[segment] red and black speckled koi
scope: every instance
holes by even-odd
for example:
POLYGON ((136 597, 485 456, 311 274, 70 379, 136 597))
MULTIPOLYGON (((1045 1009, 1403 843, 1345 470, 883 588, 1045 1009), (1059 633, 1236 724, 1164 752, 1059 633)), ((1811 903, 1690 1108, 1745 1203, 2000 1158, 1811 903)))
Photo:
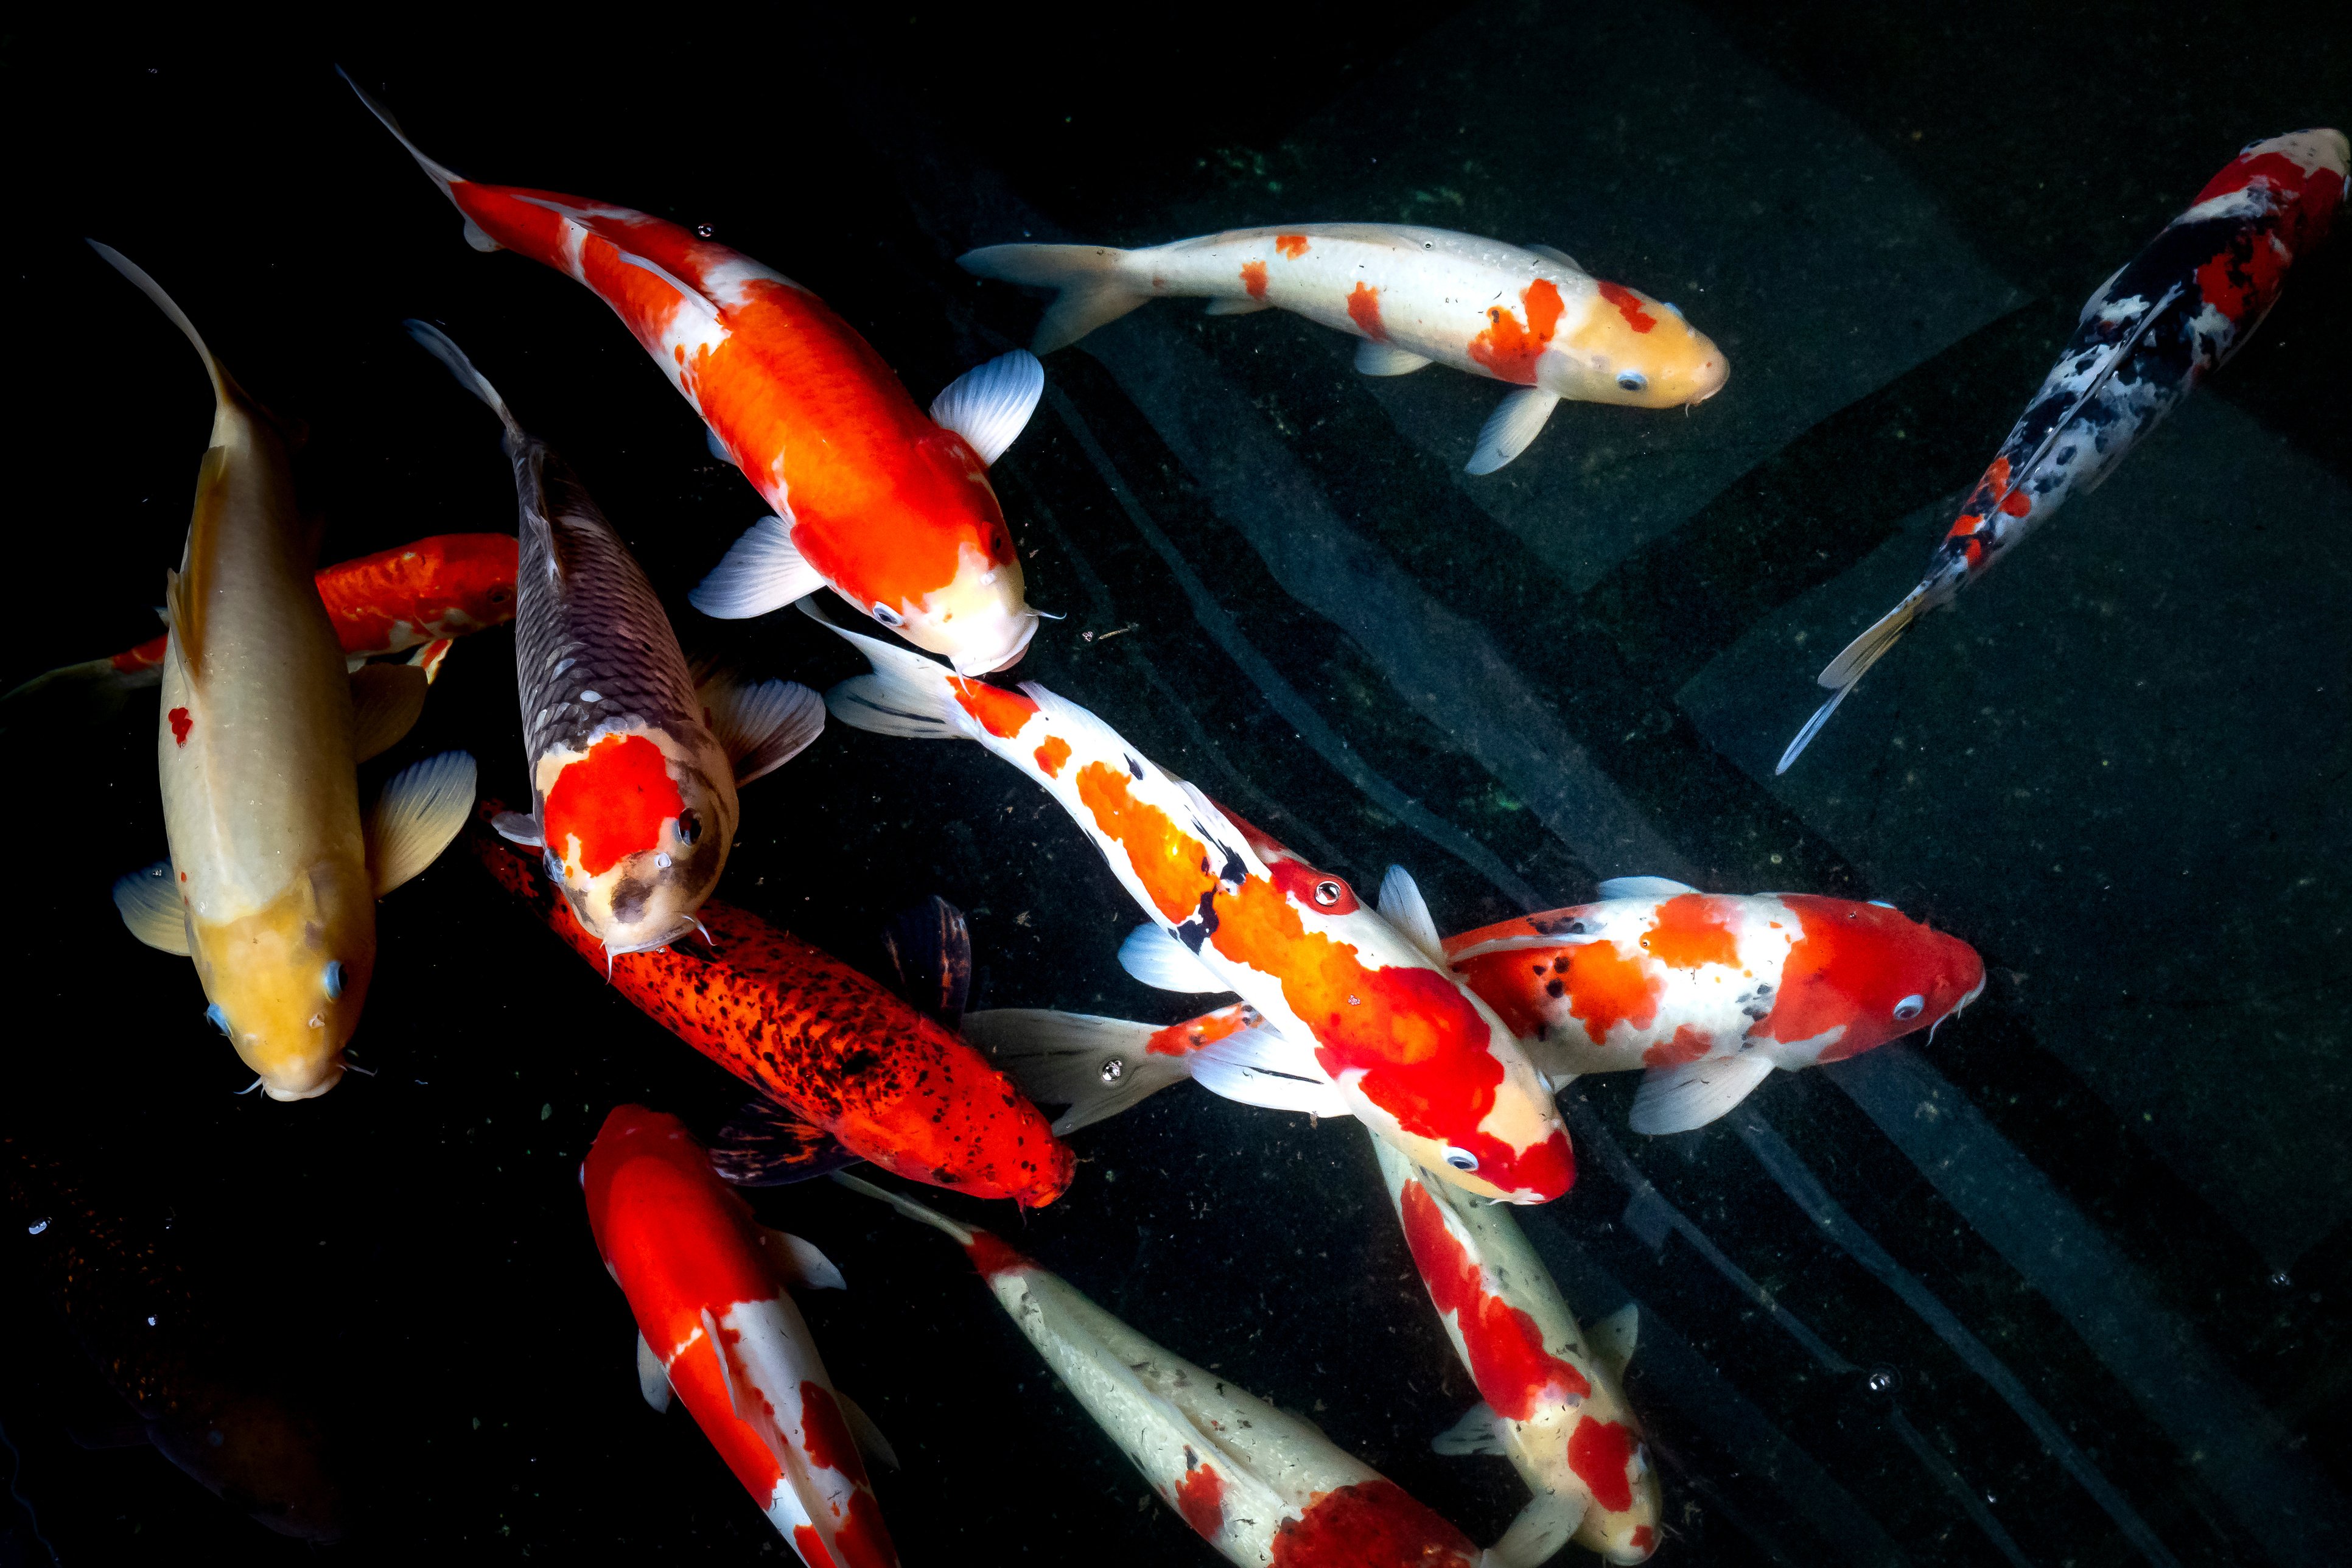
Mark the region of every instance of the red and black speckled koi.
MULTIPOLYGON (((982 1197, 1041 1207, 1064 1193, 1074 1174, 1075 1158, 1034 1106, 970 1044, 851 967, 746 911, 713 901, 699 910, 718 957, 667 947, 612 959, 610 983, 650 1017, 773 1101, 818 1127, 853 1153, 902 1176, 982 1197)), ((471 843, 486 868, 597 970, 607 967, 604 946, 582 926, 530 859, 508 847, 486 826, 502 806, 485 800, 471 843)))
POLYGON ((1922 613, 1950 602, 2078 489, 2087 492, 2187 395, 2246 342, 2275 303, 2292 261, 2325 238, 2346 193, 2352 145, 2338 130, 2315 129, 2253 142, 2203 187, 2193 204, 2091 296, 2072 338, 1940 542, 1926 577, 1898 605, 1845 648, 1819 676, 1819 684, 1833 691, 1785 751, 1775 772, 1786 771, 1853 687, 1922 613))

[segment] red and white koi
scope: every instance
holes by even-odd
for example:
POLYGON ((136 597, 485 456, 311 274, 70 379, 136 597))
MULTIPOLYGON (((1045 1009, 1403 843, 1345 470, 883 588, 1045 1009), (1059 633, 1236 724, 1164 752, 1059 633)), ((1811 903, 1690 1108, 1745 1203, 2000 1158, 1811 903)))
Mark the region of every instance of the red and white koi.
POLYGON ((714 1174, 706 1153, 676 1117, 625 1104, 610 1112, 580 1171, 590 1222, 600 1257, 625 1296, 639 1329, 635 1361, 642 1392, 656 1411, 666 1411, 674 1390, 722 1458, 808 1568, 888 1568, 898 1561, 853 1431, 887 1457, 869 1422, 833 1385, 808 1328, 784 1286, 841 1289, 842 1276, 817 1249, 797 1237, 760 1226, 742 1199, 714 1174))
POLYGON ((1568 1133, 1546 1087, 1504 1023, 1433 958, 1359 899, 1343 879, 1320 870, 1140 755, 1097 716, 1032 683, 1014 692, 957 676, 924 657, 835 626, 866 656, 874 671, 832 689, 826 705, 841 722, 882 733, 923 738, 970 738, 1024 772, 1072 816, 1152 921, 1129 941, 1125 961, 1146 964, 1175 988, 1237 993, 1276 1027, 1255 1033, 1256 1055, 1236 1065, 1229 1095, 1268 1106, 1358 1117, 1415 1162, 1487 1196, 1530 1204, 1562 1196, 1575 1176, 1568 1133))
POLYGON ((1572 258, 1548 245, 1523 247, 1457 232, 1398 225, 1315 224, 1236 230, 1134 250, 1080 245, 1003 244, 968 252, 959 263, 980 277, 1058 289, 1033 346, 1046 354, 1157 297, 1208 297, 1211 314, 1239 314, 1276 307, 1360 338, 1355 368, 1368 376, 1402 375, 1435 363, 1518 386, 1486 422, 1466 471, 1492 473, 1527 449, 1562 399, 1660 409, 1698 403, 1720 391, 1728 374, 1727 358, 1673 305, 1590 275, 1572 258))
MULTIPOLYGON (((1502 1018, 1554 1089, 1584 1073, 1643 1069, 1629 1124, 1647 1135, 1687 1131, 1721 1117, 1771 1074, 1848 1058, 1956 1015, 1982 993, 1985 966, 1972 947, 1881 904, 1798 894, 1709 895, 1662 878, 1622 878, 1601 883, 1601 901, 1513 919, 1440 941, 1418 889, 1402 868, 1391 868, 1380 894, 1382 913, 1433 953, 1502 1018)), ((1108 1117, 1186 1076, 1227 1094, 1233 1066, 1265 1049, 1255 1037, 1276 1026, 1245 1004, 1166 1026, 1087 1016, 1012 1008, 968 1016, 965 1029, 1035 1100, 1070 1106, 1054 1124, 1058 1134, 1108 1117)), ((1160 983, 1148 966, 1129 965, 1139 980, 1160 983)))
POLYGON ((1502 1206, 1476 1204, 1375 1142, 1374 1151, 1412 1257, 1451 1342, 1483 1399, 1434 1445, 1443 1454, 1500 1454, 1509 1458, 1535 1496, 1494 1549, 1496 1556, 1527 1563, 1547 1562, 1571 1539, 1619 1564, 1646 1561, 1658 1543, 1659 1487, 1621 1382, 1635 1340, 1637 1310, 1630 1303, 1585 1335, 1517 1223, 1502 1206))
POLYGON ((353 83, 350 85, 466 218, 466 238, 478 250, 512 249, 578 279, 612 308, 706 423, 714 451, 736 465, 774 511, 745 533, 691 597, 710 616, 741 619, 770 612, 827 585, 864 613, 973 674, 1014 664, 1035 630, 1038 616, 1025 605, 1022 568, 986 470, 1023 429, 1044 387, 1042 367, 1018 350, 974 369, 945 389, 924 414, 873 348, 812 292, 753 258, 642 212, 567 195, 468 181, 424 155, 384 109, 353 83))
POLYGON ((2078 489, 2088 494, 2171 409, 2246 342, 2275 304, 2292 262, 2324 239, 2347 193, 2352 145, 2338 130, 2315 129, 2251 142, 2142 252, 2111 276, 2085 303, 2074 332, 1935 552, 1928 573, 1907 596, 1822 668, 1817 682, 1832 692, 1792 740, 1774 771, 1786 772, 1862 678, 1925 612, 1950 604, 2078 489))
POLYGON ((942 1232, 961 1245, 995 1298, 1066 1388, 1115 1441, 1154 1491, 1224 1558, 1245 1568, 1476 1568, 1484 1560, 1478 1548, 1456 1528, 1323 1435, 1318 1428, 1154 1343, 990 1232, 960 1224, 930 1207, 853 1177, 833 1178, 942 1232))

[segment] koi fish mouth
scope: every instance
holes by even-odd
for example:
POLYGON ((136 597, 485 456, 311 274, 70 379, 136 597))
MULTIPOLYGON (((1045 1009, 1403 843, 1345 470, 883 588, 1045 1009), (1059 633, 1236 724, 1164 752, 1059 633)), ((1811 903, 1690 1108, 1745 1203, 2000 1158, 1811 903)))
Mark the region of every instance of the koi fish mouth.
POLYGON ((1045 615, 1039 611, 1024 608, 1013 618, 1014 633, 1009 645, 993 653, 958 652, 950 656, 950 662, 960 676, 971 679, 1007 669, 1019 662, 1033 639, 1045 615))

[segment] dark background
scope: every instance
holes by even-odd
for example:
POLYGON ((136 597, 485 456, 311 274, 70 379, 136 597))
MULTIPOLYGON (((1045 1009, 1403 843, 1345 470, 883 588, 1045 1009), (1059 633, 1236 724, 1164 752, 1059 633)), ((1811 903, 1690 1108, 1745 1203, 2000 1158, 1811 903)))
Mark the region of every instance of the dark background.
MULTIPOLYGON (((185 344, 79 243, 99 237, 148 267, 257 396, 309 428, 297 473, 335 561, 429 533, 512 526, 493 424, 399 332, 404 315, 438 320, 585 479, 667 598, 687 644, 822 687, 856 662, 795 616, 719 626, 682 595, 762 507, 600 301, 544 267, 467 249, 447 205, 331 74, 341 60, 457 170, 623 203, 697 226, 813 287, 874 343, 919 398, 1029 331, 1035 305, 952 268, 962 247, 1029 232, 1133 245, 1271 220, 1415 220, 1554 245, 1685 308, 1734 361, 1727 393, 1690 416, 1565 406, 1532 452, 1481 489, 1457 473, 1493 392, 1445 370, 1371 386, 1335 336, 1274 314, 1225 322, 1162 304, 1049 362, 1050 398, 995 475, 1047 626, 1022 668, 1359 886, 1405 860, 1447 930, 1587 898, 1600 875, 1886 897, 1977 943, 1996 982, 1935 1044, 1767 1085, 1748 1114, 1675 1141, 1626 1133, 1630 1078, 1570 1089, 1582 1178, 1528 1226, 1582 1316, 1643 1304, 1632 1384, 1664 1477, 1668 1562, 2324 1563, 2345 1517, 2352 1179, 2343 1149, 2346 716, 2346 247, 2301 262, 2263 336, 2099 492, 1887 663, 1787 781, 1769 774, 1822 658, 1898 595, 2093 290, 2249 139, 2347 118, 2341 19, 2141 8, 2068 18, 2026 5, 1696 5, 1620 14, 1507 5, 1286 19, 911 10, 409 29, 405 38, 17 34, 0 41, 15 174, 10 289, 19 385, 2 683, 143 640, 181 537, 210 405, 185 344), (1447 707, 1447 679, 1525 699, 1447 707)), ((594 1258, 574 1173, 607 1108, 632 1099, 714 1123, 741 1089, 638 1016, 456 853, 383 906, 379 977, 352 1059, 378 1071, 300 1106, 248 1100, 190 971, 122 934, 107 885, 162 853, 150 695, 100 730, 8 734, 16 1025, 1 1121, 164 1248, 238 1329, 223 1359, 322 1411, 358 1503, 343 1558, 789 1555, 686 1418, 638 1401, 626 1308, 594 1258)), ((1181 1090, 1081 1137, 1078 1184, 1047 1212, 982 1215, 1141 1331, 1323 1427, 1483 1541, 1525 1497, 1507 1465, 1429 1453, 1473 1395, 1412 1276, 1360 1135, 1181 1090)), ((906 1561, 1205 1561, 939 1239, 823 1184, 761 1195, 761 1214, 825 1248, 851 1289, 803 1303, 832 1369, 907 1460, 878 1485, 906 1561)), ((877 973, 882 921, 934 891, 971 912, 982 1004, 1181 1016, 1112 962, 1134 913, 1073 824, 984 756, 838 731, 752 792, 723 894, 877 973)), ((0 1274, 0 1414, 17 1467, 0 1562, 151 1560, 194 1548, 295 1555, 149 1453, 77 1446, 121 1408, 49 1317, 18 1215, 0 1274)), ((459 643, 416 733, 362 779, 446 745, 474 750, 488 793, 522 791, 508 634, 459 643)))

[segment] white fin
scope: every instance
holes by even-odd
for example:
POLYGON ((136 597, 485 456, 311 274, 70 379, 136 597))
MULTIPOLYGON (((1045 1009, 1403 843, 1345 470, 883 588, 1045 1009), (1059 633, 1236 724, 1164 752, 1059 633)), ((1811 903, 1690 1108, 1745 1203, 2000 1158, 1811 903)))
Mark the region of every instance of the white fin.
POLYGON ((667 1370, 660 1357, 654 1352, 640 1331, 635 1338, 635 1361, 641 1394, 656 1413, 666 1413, 671 1402, 672 1389, 667 1370))
MULTIPOLYGON (((1333 1119, 1350 1117, 1355 1112, 1341 1091, 1317 1068, 1312 1078, 1272 1070, 1234 1061, 1213 1047, 1195 1054, 1192 1070, 1193 1079, 1204 1089, 1225 1099, 1266 1109, 1293 1111, 1333 1119)), ((1218 1045, 1229 1045, 1238 1036, 1218 1045)))
POLYGON ((772 679, 748 688, 724 679, 706 682, 699 693, 709 714, 713 734, 734 765, 736 784, 743 786, 782 765, 817 739, 823 731, 825 715, 824 700, 815 691, 796 682, 772 679))
POLYGON ((1637 1303, 1630 1301, 1590 1327, 1586 1336, 1588 1344, 1595 1358, 1612 1370, 1622 1379, 1636 1348, 1639 1315, 1637 1303))
POLYGON ((1507 395, 1480 430, 1477 446, 1465 470, 1471 475, 1484 475, 1496 471, 1519 456, 1535 439, 1560 400, 1558 395, 1538 387, 1524 387, 1507 395))
POLYGON ((1365 340, 1359 342, 1355 351, 1353 368, 1360 374, 1369 376, 1382 377, 1401 375, 1415 372, 1433 363, 1432 359, 1390 344, 1365 340))
POLYGON ((509 811, 498 813, 489 825, 502 837, 514 844, 533 848, 543 848, 545 841, 542 829, 535 818, 529 815, 509 811))
POLYGON ((474 219, 468 217, 464 220, 462 234, 467 244, 479 253, 489 254, 504 248, 499 242, 483 230, 474 219))
POLYGON ((184 957, 191 955, 184 912, 172 862, 168 858, 117 879, 112 887, 112 899, 128 930, 139 942, 157 950, 184 957))
POLYGON ((858 648, 872 667, 868 674, 845 679, 827 690, 824 700, 831 717, 850 727, 885 735, 927 739, 961 738, 973 733, 969 717, 955 699, 950 669, 927 657, 836 625, 811 605, 803 612, 858 648))
POLYGON ((1740 1103, 1774 1068, 1760 1051, 1749 1050, 1730 1058, 1707 1058, 1666 1068, 1646 1070, 1627 1122, 1635 1132, 1658 1135, 1686 1131, 1713 1121, 1740 1103))
POLYGON ((356 82, 339 64, 336 70, 368 109, 400 142, 426 174, 446 195, 454 184, 464 183, 463 177, 426 156, 407 135, 389 110, 356 82))
POLYGON ((1220 297, 1210 300, 1202 313, 1211 316, 1234 316, 1259 312, 1273 308, 1269 301, 1245 297, 1220 297))
POLYGON ((1535 254, 1563 264, 1581 273, 1588 272, 1576 259, 1556 247, 1546 244, 1532 244, 1522 247, 1535 254))
POLYGON ((524 433, 496 389, 451 340, 436 328, 417 319, 407 319, 402 324, 412 338, 449 369, 460 384, 471 392, 500 419, 510 443, 520 444, 524 438, 524 433))
POLYGON ((1676 880, 1659 877, 1635 876, 1603 879, 1598 886, 1598 898, 1602 900, 1643 898, 1667 898, 1696 892, 1696 889, 1676 880))
POLYGON ((465 751, 449 751, 408 766, 387 782, 365 826, 367 858, 379 899, 427 868, 465 826, 475 800, 477 772, 475 760, 465 751))
POLYGON ((1452 1426, 1433 1440, 1433 1450, 1443 1457, 1464 1457, 1475 1455, 1507 1455, 1507 1424, 1487 1404, 1482 1402, 1474 1405, 1452 1426))
POLYGON ((411 664, 368 664, 349 677, 353 708, 353 760, 364 763, 404 740, 421 715, 430 682, 422 669, 411 664))
POLYGON ((716 431, 705 425, 706 446, 710 455, 724 465, 734 466, 734 458, 716 431))
POLYGON ((1147 1047, 1160 1026, 1100 1016, 1038 1009, 1005 1009, 968 1013, 962 1020, 962 1033, 1033 1101, 1068 1107, 1052 1124, 1056 1137, 1129 1110, 1153 1092, 1191 1077, 1191 1058, 1150 1053, 1147 1047))
POLYGON ((1869 668, 1886 654, 1927 607, 1927 584, 1914 588, 1896 606, 1850 643, 1820 674, 1816 681, 1835 693, 1815 711, 1788 746, 1775 767, 1776 777, 1790 768, 1869 668))
POLYGON ((866 1459, 893 1470, 901 1468, 900 1461, 893 1447, 877 1425, 856 1402, 836 1389, 832 1394, 856 1446, 866 1459))
POLYGON ((1402 866, 1391 866, 1383 878, 1377 900, 1378 912, 1409 939, 1431 960, 1444 968, 1447 962, 1437 929, 1413 877, 1402 866))
POLYGON ((132 261, 110 247, 93 239, 87 241, 98 254, 135 286, 182 331, 202 358, 218 402, 233 401, 230 381, 190 320, 154 279, 132 261))
POLYGON ((1139 925, 1120 945, 1118 962, 1133 979, 1156 989, 1192 994, 1225 994, 1233 990, 1230 983, 1209 969, 1184 943, 1159 925, 1139 925))
POLYGON ((761 1231, 763 1245, 779 1277, 789 1284, 806 1289, 845 1289, 845 1281, 838 1269, 814 1245, 782 1230, 762 1226, 761 1231))
POLYGON ((1111 247, 1077 245, 1013 244, 978 248, 959 258, 959 265, 977 276, 1026 286, 1054 288, 1058 292, 1040 324, 1031 349, 1040 356, 1075 342, 1092 331, 1149 301, 1150 292, 1132 288, 1124 276, 1129 253, 1111 247))
POLYGON ((835 1172, 830 1178, 838 1184, 888 1205, 905 1216, 931 1226, 946 1235, 960 1247, 968 1248, 975 1237, 976 1231, 919 1202, 845 1172, 835 1172))
POLYGON ((735 542, 719 564, 687 596, 697 609, 715 618, 737 619, 756 617, 789 605, 825 586, 825 581, 792 543, 788 521, 776 515, 761 518, 735 542))
POLYGON ((929 416, 937 424, 961 436, 986 465, 992 466, 1024 428, 1045 390, 1043 365, 1030 351, 1016 349, 977 366, 949 384, 931 404, 929 416))
POLYGON ((1552 1560, 1569 1544, 1591 1506, 1590 1497, 1574 1492, 1541 1492, 1534 1496, 1502 1535, 1483 1555, 1481 1560, 1486 1568, 1535 1568, 1552 1560))

